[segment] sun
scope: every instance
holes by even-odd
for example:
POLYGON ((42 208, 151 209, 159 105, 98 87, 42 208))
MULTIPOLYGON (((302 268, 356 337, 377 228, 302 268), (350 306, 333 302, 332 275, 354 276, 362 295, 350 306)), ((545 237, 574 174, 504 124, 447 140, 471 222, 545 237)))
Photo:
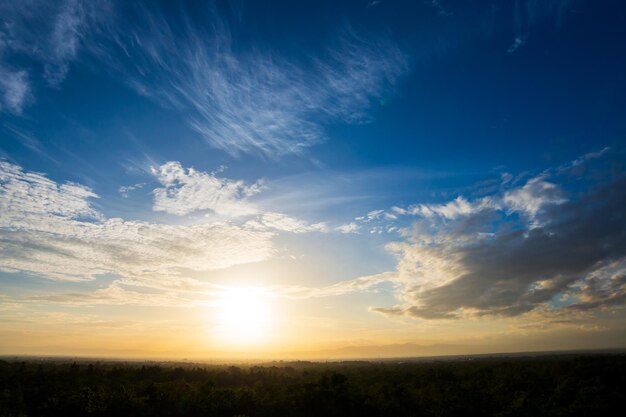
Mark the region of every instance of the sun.
POLYGON ((267 293, 255 288, 228 288, 221 292, 215 305, 217 309, 216 317, 217 321, 216 332, 220 340, 227 345, 240 346, 245 346, 261 344, 269 338, 271 329, 272 319, 270 304, 270 298, 267 293))

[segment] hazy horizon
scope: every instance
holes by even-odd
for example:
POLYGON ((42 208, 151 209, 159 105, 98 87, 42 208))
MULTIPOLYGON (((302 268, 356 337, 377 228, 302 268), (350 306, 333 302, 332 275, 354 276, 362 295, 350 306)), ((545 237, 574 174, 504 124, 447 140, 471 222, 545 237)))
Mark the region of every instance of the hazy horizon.
POLYGON ((420 1, 391 0, 330 2, 173 1, 0 0, 0 355, 71 355, 150 358, 306 358, 424 356, 626 348, 626 34, 626 4, 617 0, 599 3, 588 0, 420 1))
POLYGON ((422 361, 455 360, 466 358, 481 358, 534 357, 572 355, 590 355, 620 353, 626 352, 626 347, 615 347, 562 350, 553 349, 549 350, 525 350, 505 351, 495 350, 477 351, 466 346, 444 345, 421 346, 407 343, 405 344, 378 346, 355 346, 316 352, 290 352, 286 353, 264 352, 257 352, 256 356, 246 353, 238 355, 227 352, 205 352, 205 356, 157 356, 152 353, 138 352, 123 354, 102 355, 82 354, 56 354, 52 353, 38 354, 0 354, 0 359, 5 360, 19 359, 24 360, 79 361, 84 362, 103 361, 140 363, 144 362, 167 363, 175 364, 179 363, 216 364, 255 364, 288 362, 312 362, 317 363, 351 361, 377 362, 382 361, 422 361), (364 353, 363 348, 377 348, 370 353, 364 353))

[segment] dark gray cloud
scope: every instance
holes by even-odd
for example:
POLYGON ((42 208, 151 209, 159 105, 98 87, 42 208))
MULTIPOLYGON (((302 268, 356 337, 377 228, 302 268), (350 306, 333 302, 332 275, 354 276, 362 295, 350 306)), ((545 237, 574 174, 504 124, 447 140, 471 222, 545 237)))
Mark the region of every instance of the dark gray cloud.
MULTIPOLYGON (((381 308, 375 310, 389 314, 404 314, 424 318, 448 318, 489 315, 515 316, 538 308, 587 310, 623 304, 626 296, 626 177, 622 174, 604 180, 602 184, 587 182, 582 191, 570 192, 568 199, 539 204, 535 213, 520 211, 512 213, 505 208, 495 207, 485 211, 471 212, 461 219, 436 226, 437 233, 429 239, 423 238, 424 230, 432 230, 432 219, 423 219, 429 228, 418 222, 407 243, 392 245, 391 249, 398 252, 400 259, 399 273, 404 283, 402 297, 404 304, 389 309, 381 308)), ((535 180, 531 179, 520 191, 535 180)), ((555 185, 554 192, 562 192, 555 185)))

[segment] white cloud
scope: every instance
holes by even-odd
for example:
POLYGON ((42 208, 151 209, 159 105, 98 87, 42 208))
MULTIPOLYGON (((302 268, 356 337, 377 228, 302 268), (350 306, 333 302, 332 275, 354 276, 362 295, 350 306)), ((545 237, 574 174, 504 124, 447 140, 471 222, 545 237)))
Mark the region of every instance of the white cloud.
POLYGON ((387 39, 369 40, 360 38, 347 30, 342 39, 320 56, 288 59, 273 51, 264 50, 257 45, 235 44, 235 38, 221 16, 210 14, 202 26, 189 23, 184 27, 173 29, 169 23, 173 17, 166 17, 160 11, 137 5, 135 25, 108 26, 102 36, 104 41, 92 50, 99 60, 124 75, 128 84, 138 92, 169 108, 183 112, 191 128, 197 131, 209 144, 233 155, 258 152, 272 158, 291 153, 299 153, 309 146, 324 140, 324 123, 342 121, 351 123, 367 121, 369 107, 390 95, 400 77, 408 71, 407 58, 394 43, 387 39), (133 56, 132 63, 119 61, 118 56, 133 56))
POLYGON ((394 207, 391 207, 391 212, 397 215, 405 215, 407 214, 407 210, 401 207, 396 206, 392 206, 394 207))
POLYGON ((334 229, 342 233, 357 233, 357 232, 360 228, 360 226, 356 223, 353 222, 345 224, 339 226, 334 229))
POLYGON ((0 170, 0 270, 7 272, 29 272, 53 279, 66 280, 92 279, 97 274, 112 273, 137 279, 146 279, 157 276, 164 280, 173 279, 185 269, 201 271, 223 268, 236 264, 260 261, 269 257, 273 251, 271 232, 223 222, 199 224, 190 226, 168 225, 119 219, 106 219, 90 202, 98 196, 84 186, 71 183, 59 184, 38 173, 26 172, 17 166, 2 161, 0 170))
POLYGON ((570 7, 576 0, 547 0, 543 1, 529 0, 520 0, 515 2, 513 9, 513 28, 515 36, 513 41, 506 53, 512 53, 516 51, 525 44, 530 35, 540 23, 547 23, 559 26, 567 15, 570 7))
POLYGON ((364 216, 360 216, 355 218, 356 221, 367 223, 380 219, 384 214, 386 210, 379 209, 377 210, 373 210, 369 212, 364 216))
POLYGON ((27 224, 27 219, 40 220, 46 217, 69 219, 83 219, 102 220, 102 215, 92 207, 89 199, 99 197, 87 187, 72 183, 59 184, 38 173, 25 172, 18 166, 0 160, 0 216, 1 226, 9 228, 27 224))
POLYGON ((373 289, 379 285, 386 282, 393 282, 397 280, 397 274, 386 272, 384 273, 356 278, 338 282, 334 284, 323 287, 309 287, 295 286, 277 287, 270 289, 275 296, 294 299, 309 298, 328 297, 339 296, 356 292, 368 291, 373 289))
MULTIPOLYGON (((389 220, 394 220, 399 215, 412 215, 427 218, 440 217, 444 219, 453 220, 474 215, 481 212, 493 210, 498 211, 507 210, 511 213, 516 212, 521 213, 528 217, 534 225, 538 224, 537 217, 542 209, 550 205, 558 205, 567 201, 559 187, 545 180, 545 174, 529 179, 523 186, 510 189, 502 194, 484 197, 471 201, 462 196, 443 204, 418 204, 412 205, 407 208, 393 207, 383 216, 389 220)), ((511 177, 509 173, 503 177, 503 185, 511 181, 511 177)), ((382 213, 376 212, 376 216, 380 217, 382 213)))
POLYGON ((247 198, 259 192, 263 187, 261 182, 250 184, 243 182, 218 177, 213 173, 202 172, 191 168, 186 169, 178 162, 169 162, 157 168, 152 168, 152 173, 164 187, 154 189, 154 210, 163 211, 181 216, 200 210, 210 210, 219 215, 231 218, 237 217, 256 216, 245 222, 245 227, 251 230, 266 231, 276 231, 292 233, 329 232, 328 226, 324 222, 313 223, 282 213, 270 211, 264 213, 247 198))
POLYGON ((146 184, 147 183, 137 183, 132 185, 126 186, 120 186, 118 190, 118 191, 124 198, 128 198, 130 193, 135 190, 143 188, 146 184))
POLYGON ((170 161, 157 168, 152 168, 152 173, 164 187, 153 190, 154 198, 154 211, 161 211, 182 216, 198 210, 211 210, 217 214, 225 216, 237 216, 254 214, 258 210, 248 202, 247 198, 259 192, 262 186, 260 182, 248 185, 242 181, 236 181, 218 177, 212 173, 198 171, 193 168, 184 169, 179 162, 170 161))
POLYGON ((79 48, 81 33, 85 24, 85 9, 84 11, 82 0, 67 0, 62 6, 55 18, 53 31, 50 37, 50 54, 47 62, 44 67, 44 75, 46 79, 51 86, 57 86, 64 80, 69 69, 69 62, 75 59, 79 48))
POLYGON ((555 184, 545 181, 544 177, 541 176, 530 179, 524 186, 509 191, 504 194, 503 199, 504 204, 511 210, 524 213, 533 220, 544 206, 549 205, 561 204, 566 201, 560 188, 555 184))
MULTIPOLYGON (((542 225, 520 223, 514 216, 498 220, 494 227, 494 218, 476 213, 430 228, 431 219, 422 219, 415 224, 406 241, 392 243, 387 246, 398 258, 396 273, 398 307, 373 309, 391 315, 405 315, 430 319, 478 317, 486 315, 515 316, 533 311, 568 309, 589 310, 621 305, 626 301, 626 231, 620 216, 613 215, 626 201, 623 177, 602 186, 599 190, 587 190, 576 200, 569 202, 562 209, 546 211, 546 220, 542 225), (553 299, 568 296, 569 302, 560 306, 551 304, 553 299), (493 233, 481 233, 483 227, 489 228, 493 233)), ((540 206, 523 204, 520 209, 535 212, 540 206)), ((531 187, 541 181, 530 180, 531 187)))
POLYGON ((116 74, 139 93, 152 99, 165 107, 182 112, 191 128, 198 132, 209 144, 233 155, 255 152, 274 158, 285 154, 302 152, 306 148, 325 139, 324 126, 327 122, 361 123, 369 120, 368 109, 391 94, 399 78, 408 71, 407 57, 394 43, 387 39, 365 40, 347 30, 342 38, 317 57, 303 57, 299 60, 288 59, 273 51, 264 50, 256 44, 236 44, 224 19, 212 8, 201 23, 196 25, 185 16, 168 14, 149 4, 133 3, 120 14, 112 13, 113 2, 91 2, 83 0, 67 0, 60 2, 32 1, 0 3, 0 109, 19 114, 30 97, 29 75, 43 69, 43 76, 51 87, 59 86, 66 77, 71 64, 78 59, 81 52, 92 57, 99 67, 116 74), (187 22, 173 28, 172 21, 187 22), (25 60, 37 64, 24 67, 25 60), (21 65, 14 68, 8 62, 21 65))
POLYGON ((503 172, 500 176, 501 182, 501 186, 504 186, 511 182, 513 179, 513 175, 507 172, 503 172))
POLYGON ((452 13, 447 10, 442 4, 440 0, 428 0, 424 2, 424 3, 429 5, 433 7, 439 16, 448 17, 452 15, 452 13))
MULTIPOLYGON (((564 165, 558 167, 556 170, 557 173, 563 173, 569 171, 571 172, 574 168, 582 166, 587 162, 591 160, 600 158, 610 151, 611 147, 605 147, 597 151, 590 152, 579 157, 575 159, 564 165)), ((549 174, 549 171, 545 174, 549 174)))
POLYGON ((384 217, 385 220, 391 220, 389 221, 397 220, 398 218, 397 214, 396 214, 392 212, 386 212, 383 217, 384 217))
POLYGON ((77 59, 81 41, 103 16, 108 3, 104 2, 90 2, 82 0, 70 0, 54 2, 39 0, 9 1, 0 3, 0 110, 20 114, 32 98, 33 90, 30 79, 36 79, 36 73, 43 67, 43 76, 50 86, 58 86, 65 78, 71 62, 77 59))
POLYGON ((19 301, 34 302, 48 302, 75 305, 125 305, 187 307, 192 307, 201 304, 207 304, 211 298, 215 297, 215 291, 206 291, 206 287, 194 292, 167 288, 150 288, 148 292, 143 286, 133 288, 121 280, 116 280, 106 287, 98 289, 90 293, 81 292, 41 295, 26 297, 19 301))
POLYGON ((261 215, 258 219, 250 221, 246 223, 249 227, 253 227, 262 230, 270 229, 294 233, 323 232, 327 232, 328 228, 325 223, 314 223, 312 224, 300 219, 295 218, 281 213, 273 212, 269 212, 261 215))
POLYGON ((15 71, 11 71, 5 68, 0 65, 0 111, 7 111, 16 114, 21 114, 24 107, 31 95, 31 88, 27 72, 23 70, 15 71))
POLYGON ((395 282, 399 304, 389 308, 372 309, 388 315, 406 315, 424 319, 461 318, 487 316, 513 316, 531 314, 562 316, 560 310, 577 311, 590 311, 622 306, 626 301, 626 233, 622 213, 626 199, 625 176, 581 175, 587 170, 579 168, 602 156, 606 150, 588 154, 563 167, 548 171, 527 181, 524 185, 473 201, 460 197, 446 204, 434 205, 416 205, 409 209, 394 207, 391 211, 400 215, 414 214, 420 217, 410 228, 403 229, 404 242, 393 242, 387 246, 398 258, 395 282), (563 189, 575 171, 578 180, 570 199, 566 201, 563 189), (559 178, 566 179, 561 186, 557 184, 559 178))
POLYGON ((422 204, 411 206, 405 211, 409 214, 426 217, 440 216, 449 219, 455 219, 459 217, 467 216, 479 211, 497 208, 497 206, 492 199, 488 198, 480 199, 474 202, 470 202, 461 196, 445 204, 422 204))
POLYGON ((517 36, 507 50, 507 53, 511 54, 521 47, 525 44, 525 39, 521 36, 517 36))

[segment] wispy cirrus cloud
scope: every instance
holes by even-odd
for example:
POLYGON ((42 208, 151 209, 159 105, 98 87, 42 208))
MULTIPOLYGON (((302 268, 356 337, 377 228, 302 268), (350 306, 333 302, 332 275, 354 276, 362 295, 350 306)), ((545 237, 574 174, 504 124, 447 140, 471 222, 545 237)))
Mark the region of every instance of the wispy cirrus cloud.
POLYGON ((383 273, 346 280, 322 287, 312 287, 294 286, 278 287, 272 288, 271 292, 274 296, 278 297, 294 299, 332 297, 339 296, 356 292, 371 291, 375 291, 379 285, 388 282, 392 282, 397 279, 397 275, 392 271, 383 273))
POLYGON ((440 16, 444 17, 448 17, 452 15, 452 13, 447 10, 444 6, 440 0, 428 0, 424 2, 424 3, 431 6, 437 13, 440 16))
POLYGON ((33 96, 39 74, 50 87, 59 87, 67 75, 71 65, 81 53, 94 71, 108 70, 140 94, 183 114, 189 125, 211 145, 233 155, 244 153, 258 153, 272 158, 287 154, 303 152, 307 147, 325 140, 325 125, 334 122, 361 123, 370 120, 370 110, 392 94, 400 78, 409 71, 408 56, 388 37, 363 38, 349 28, 321 53, 287 58, 278 51, 265 49, 260 44, 242 43, 235 28, 211 6, 204 16, 190 16, 185 12, 166 14, 152 3, 94 2, 71 0, 55 3, 33 0, 0 4, 0 74, 0 104, 3 110, 19 114, 33 96), (25 57, 38 65, 13 65, 25 57))
POLYGON ((28 0, 17 2, 3 2, 0 6, 0 110, 19 115, 28 104, 34 100, 34 94, 37 79, 40 75, 50 87, 58 87, 66 77, 71 63, 77 59, 81 43, 89 34, 94 25, 98 24, 108 8, 108 2, 92 2, 81 0, 68 0, 57 2, 49 2, 38 0, 28 0))
POLYGON ((171 288, 162 288, 146 290, 145 285, 133 288, 125 283, 123 279, 112 282, 106 287, 90 292, 63 293, 29 296, 18 300, 22 303, 35 302, 41 302, 71 305, 123 305, 169 307, 191 307, 201 304, 206 304, 211 296, 215 297, 217 290, 207 292, 206 287, 199 291, 192 292, 178 290, 171 288))
POLYGON ((514 53, 525 45, 527 39, 535 26, 541 22, 550 19, 556 22, 555 26, 559 26, 566 13, 572 4, 578 0, 546 0, 542 1, 528 0, 516 0, 513 7, 514 35, 513 41, 506 51, 510 54, 514 53))
MULTIPOLYGON (((74 305, 127 305, 191 307, 201 305, 210 305, 225 291, 229 291, 230 287, 187 278, 182 278, 171 282, 159 281, 150 283, 148 291, 145 280, 139 281, 131 279, 123 279, 112 282, 109 286, 90 292, 60 293, 30 296, 15 300, 18 304, 26 302, 45 302, 74 305)), ((288 286, 258 287, 254 290, 267 297, 293 300, 315 298, 336 297, 357 292, 378 291, 379 285, 397 280, 395 273, 383 273, 375 275, 367 276, 342 281, 322 287, 288 286)))
POLYGON ((159 9, 137 4, 133 13, 141 17, 128 26, 122 22, 106 26, 102 35, 104 42, 91 48, 93 55, 125 78, 127 83, 138 92, 166 106, 183 112, 190 126, 210 144, 231 154, 258 153, 271 157, 300 152, 325 138, 324 125, 329 122, 360 123, 369 120, 369 110, 375 103, 391 94, 400 77, 408 72, 408 58, 395 43, 386 38, 366 39, 349 30, 321 55, 289 59, 274 51, 265 50, 259 45, 241 45, 222 16, 213 11, 200 24, 185 15, 166 18, 159 9))
POLYGON ((3 67, 0 62, 0 111, 7 111, 14 114, 21 114, 23 109, 31 96, 31 85, 26 71, 22 70, 12 71, 3 67))
POLYGON ((58 86, 65 78, 68 72, 70 62, 76 59, 81 39, 86 29, 89 4, 81 0, 67 0, 61 4, 59 11, 54 18, 54 23, 52 32, 49 38, 50 43, 48 56, 45 58, 44 71, 44 76, 49 85, 54 86, 58 86))

